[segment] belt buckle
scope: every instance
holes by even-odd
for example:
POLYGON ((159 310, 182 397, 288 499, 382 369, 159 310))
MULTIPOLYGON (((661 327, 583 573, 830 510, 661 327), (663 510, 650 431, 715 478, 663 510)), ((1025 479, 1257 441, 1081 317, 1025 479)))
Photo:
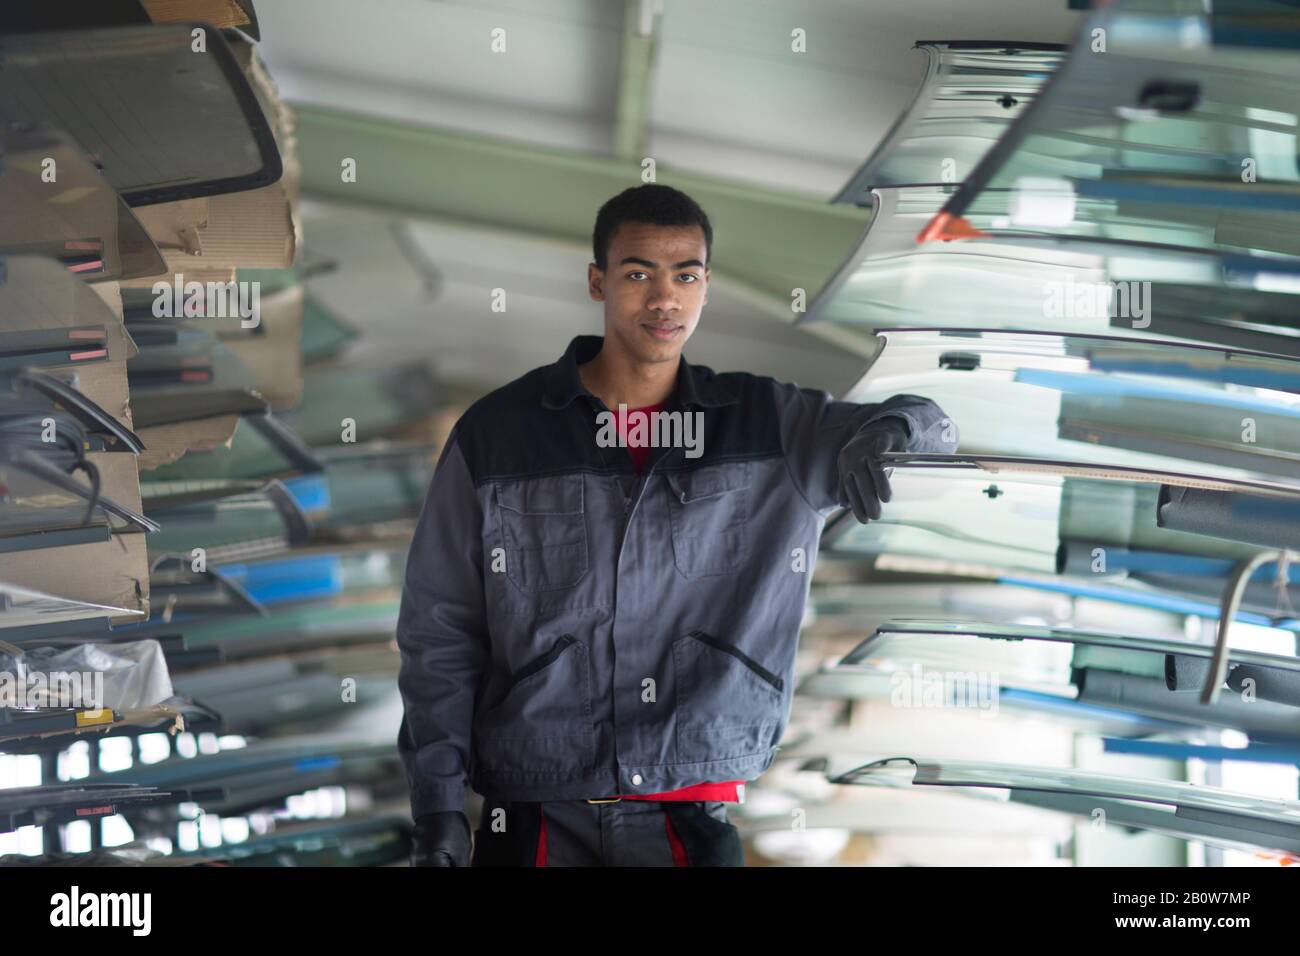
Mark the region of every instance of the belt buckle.
POLYGON ((611 798, 602 798, 586 799, 587 804, 599 804, 616 803, 621 801, 622 797, 615 797, 611 798))

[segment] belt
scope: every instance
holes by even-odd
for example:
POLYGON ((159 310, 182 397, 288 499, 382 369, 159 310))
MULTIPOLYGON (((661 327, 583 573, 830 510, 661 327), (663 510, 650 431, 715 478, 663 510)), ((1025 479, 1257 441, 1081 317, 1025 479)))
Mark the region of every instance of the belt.
POLYGON ((623 797, 613 797, 611 798, 599 798, 587 799, 583 802, 590 804, 597 804, 616 803, 621 801, 623 797))

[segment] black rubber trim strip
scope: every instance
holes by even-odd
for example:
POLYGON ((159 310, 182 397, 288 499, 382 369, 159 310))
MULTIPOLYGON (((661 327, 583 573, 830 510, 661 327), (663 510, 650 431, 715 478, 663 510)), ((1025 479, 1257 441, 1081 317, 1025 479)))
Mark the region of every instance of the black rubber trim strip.
MULTIPOLYGON (((91 498, 90 490, 36 454, 27 450, 5 456, 8 463, 40 478, 64 490, 87 500, 91 498)), ((147 517, 118 504, 106 496, 99 494, 96 499, 96 505, 104 511, 134 526, 136 531, 148 533, 159 530, 161 526, 147 517)), ((110 529, 116 534, 126 529, 110 529)))
POLYGON ((133 453, 138 454, 145 450, 145 445, 138 436, 100 406, 81 392, 54 376, 28 367, 17 374, 16 380, 62 405, 86 426, 91 432, 113 436, 133 453))

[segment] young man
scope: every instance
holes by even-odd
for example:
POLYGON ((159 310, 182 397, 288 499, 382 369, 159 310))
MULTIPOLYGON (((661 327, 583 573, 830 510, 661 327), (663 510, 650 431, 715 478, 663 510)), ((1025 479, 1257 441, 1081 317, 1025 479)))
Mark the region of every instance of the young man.
POLYGON ((411 547, 398 629, 405 714, 398 741, 411 788, 416 865, 744 865, 739 836, 725 812, 743 784, 770 767, 789 717, 799 628, 825 518, 838 507, 850 507, 860 522, 878 518, 891 493, 880 455, 895 450, 952 452, 951 424, 934 402, 907 393, 870 406, 832 400, 831 394, 744 373, 716 374, 681 357, 707 299, 712 231, 706 215, 688 196, 665 185, 628 188, 601 207, 595 224, 588 293, 604 305, 604 337, 578 336, 557 363, 537 369, 477 401, 457 422, 438 463, 411 547), (472 855, 463 791, 467 781, 486 800, 472 855))

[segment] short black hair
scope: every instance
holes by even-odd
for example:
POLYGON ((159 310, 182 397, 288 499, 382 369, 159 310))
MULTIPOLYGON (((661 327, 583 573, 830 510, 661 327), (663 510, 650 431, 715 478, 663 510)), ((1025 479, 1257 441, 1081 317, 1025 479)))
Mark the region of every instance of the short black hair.
POLYGON ((619 225, 625 222, 639 222, 668 226, 701 226, 706 242, 706 266, 711 257, 712 229, 708 217, 700 206, 684 192, 662 184, 648 183, 627 189, 605 202, 598 212, 593 233, 593 249, 595 265, 604 272, 609 245, 619 225))

